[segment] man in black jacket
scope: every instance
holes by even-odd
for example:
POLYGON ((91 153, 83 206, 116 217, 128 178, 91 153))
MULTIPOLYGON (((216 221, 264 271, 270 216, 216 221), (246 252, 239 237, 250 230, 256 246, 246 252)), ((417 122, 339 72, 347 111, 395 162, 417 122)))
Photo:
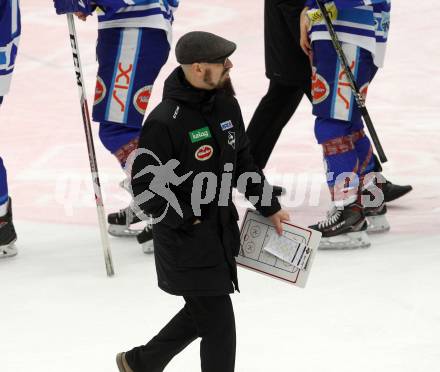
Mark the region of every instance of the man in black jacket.
MULTIPOLYGON (((259 168, 264 169, 284 127, 289 121, 299 105, 304 95, 312 102, 311 89, 311 71, 309 59, 300 47, 300 19, 301 13, 304 8, 305 0, 265 0, 264 17, 265 62, 266 68, 266 75, 270 82, 267 93, 261 100, 250 122, 246 132, 251 144, 251 152, 259 168)), ((383 186, 384 200, 388 202, 397 199, 412 190, 411 185, 401 186, 387 181, 383 186)), ((376 157, 376 172, 381 172, 380 164, 376 157)))
POLYGON ((233 186, 243 189, 247 186, 245 195, 263 215, 269 217, 281 234, 281 221, 289 218, 287 212, 283 211, 267 182, 251 156, 239 105, 234 96, 229 74, 232 64, 228 58, 237 47, 234 43, 207 32, 192 32, 183 36, 176 45, 176 58, 181 65, 165 81, 163 100, 148 117, 142 131, 137 154, 132 170, 132 186, 136 201, 142 212, 154 216, 153 234, 158 285, 165 292, 184 297, 185 306, 148 344, 117 355, 117 361, 120 371, 162 372, 170 360, 196 338, 201 337, 201 363, 203 372, 233 372, 235 363, 235 325, 233 309, 229 294, 238 289, 237 271, 235 257, 239 252, 240 236, 237 223, 238 215, 231 199, 231 190, 233 186))

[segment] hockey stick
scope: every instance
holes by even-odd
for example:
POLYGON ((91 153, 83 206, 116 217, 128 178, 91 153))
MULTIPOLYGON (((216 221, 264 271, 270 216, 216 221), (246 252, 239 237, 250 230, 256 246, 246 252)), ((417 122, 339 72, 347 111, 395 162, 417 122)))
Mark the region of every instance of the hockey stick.
POLYGON ((372 139, 374 145, 376 149, 381 162, 386 163, 387 159, 373 124, 370 116, 366 107, 365 100, 359 90, 352 72, 350 68, 346 57, 334 28, 328 12, 325 6, 322 2, 322 0, 316 0, 317 3, 322 13, 334 47, 340 61, 347 75, 348 81, 356 101, 358 107, 364 120, 372 139))
POLYGON ((72 14, 68 12, 67 16, 70 38, 70 42, 72 50, 76 79, 80 98, 80 102, 86 139, 90 166, 97 210, 102 245, 104 253, 105 264, 108 277, 114 275, 114 271, 111 254, 109 239, 107 233, 107 227, 99 178, 98 169, 91 127, 91 123, 83 77, 74 19, 72 14))

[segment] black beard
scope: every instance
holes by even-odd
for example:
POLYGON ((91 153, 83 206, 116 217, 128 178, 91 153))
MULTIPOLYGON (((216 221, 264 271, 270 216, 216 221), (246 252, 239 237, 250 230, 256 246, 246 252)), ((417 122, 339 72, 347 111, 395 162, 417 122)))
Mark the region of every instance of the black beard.
POLYGON ((235 97, 236 93, 231 80, 230 78, 229 78, 224 81, 218 86, 218 90, 229 96, 235 97))
POLYGON ((212 80, 212 77, 211 70, 206 70, 205 73, 204 78, 204 82, 211 86, 213 88, 220 92, 222 92, 227 95, 230 96, 234 96, 234 98, 236 94, 230 78, 225 79, 227 80, 221 81, 221 80, 226 74, 229 70, 230 69, 225 69, 222 74, 220 78, 220 82, 218 84, 214 84, 212 80))

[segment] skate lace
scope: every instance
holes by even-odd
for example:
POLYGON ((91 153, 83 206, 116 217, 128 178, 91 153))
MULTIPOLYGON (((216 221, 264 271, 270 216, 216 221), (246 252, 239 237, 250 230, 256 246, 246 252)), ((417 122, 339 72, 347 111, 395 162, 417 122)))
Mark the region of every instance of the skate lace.
POLYGON ((129 208, 125 208, 120 210, 119 209, 118 216, 119 217, 121 217, 122 218, 126 216, 127 210, 129 208))
POLYGON ((328 213, 327 219, 322 221, 318 222, 318 226, 320 229, 329 227, 330 226, 334 224, 340 217, 342 213, 342 211, 335 208, 331 210, 328 213))

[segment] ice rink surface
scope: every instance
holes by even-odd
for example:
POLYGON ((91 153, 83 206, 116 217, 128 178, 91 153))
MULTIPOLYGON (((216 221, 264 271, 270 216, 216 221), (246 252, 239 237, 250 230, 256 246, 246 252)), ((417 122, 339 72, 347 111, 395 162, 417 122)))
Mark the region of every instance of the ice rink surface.
MULTIPOLYGON (((312 372, 440 372, 440 139, 438 126, 440 121, 440 51, 434 23, 440 16, 437 0, 416 1, 394 1, 387 63, 369 89, 368 107, 390 161, 385 166, 384 174, 393 182, 413 185, 414 192, 389 205, 390 233, 373 236, 370 249, 351 251, 319 252, 306 289, 302 290, 243 270, 239 272, 242 293, 233 295, 237 324, 238 339, 237 372, 293 371, 312 372)), ((55 15, 50 1, 24 0, 22 4, 23 32, 12 88, 0 111, 0 153, 7 167, 17 231, 19 256, 0 262, 0 372, 103 372, 116 371, 114 356, 118 352, 146 342, 181 308, 183 301, 157 289, 153 257, 144 255, 135 240, 111 238, 116 275, 113 279, 106 278, 100 243, 84 138, 65 17, 55 15)), ((213 1, 185 0, 176 15, 174 40, 191 29, 211 31, 236 41, 239 47, 232 59, 234 66, 231 75, 247 123, 269 83, 264 76, 263 41, 263 1, 213 1)), ((305 99, 282 135, 266 171, 273 181, 281 179, 289 189, 289 195, 284 200, 295 223, 307 225, 323 217, 329 202, 323 185, 320 197, 309 195, 311 177, 322 174, 321 151, 314 139, 310 104, 305 99)), ((105 151, 95 135, 95 141, 107 212, 125 207, 129 197, 116 185, 124 176, 112 156, 105 151)), ((96 18, 78 25, 79 40, 90 104, 92 100, 96 68, 94 52, 96 40, 96 18)), ((200 370, 197 341, 169 364, 169 372, 195 372, 200 370)), ((149 110, 160 101, 163 80, 177 64, 172 53, 154 88, 149 110)), ((240 212, 247 205, 240 202, 240 212)))

